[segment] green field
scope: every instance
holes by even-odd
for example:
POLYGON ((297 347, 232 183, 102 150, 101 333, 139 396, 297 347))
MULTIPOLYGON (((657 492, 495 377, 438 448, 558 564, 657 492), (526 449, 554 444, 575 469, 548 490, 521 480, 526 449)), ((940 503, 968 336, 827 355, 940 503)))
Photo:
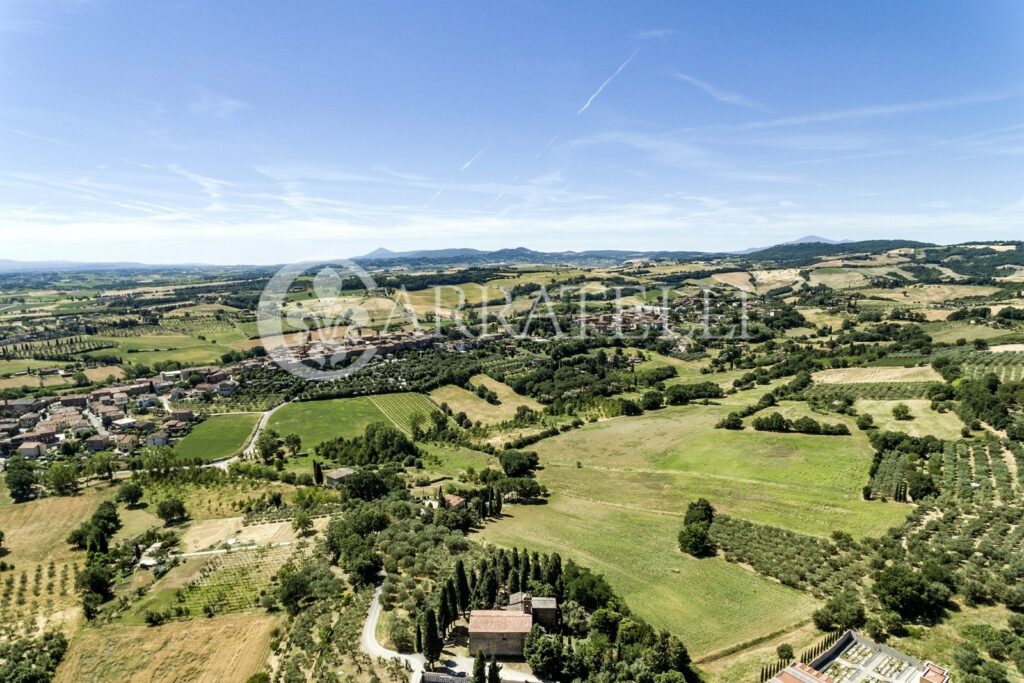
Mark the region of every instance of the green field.
POLYGON ((424 459, 425 471, 431 474, 453 477, 472 468, 478 472, 489 466, 500 469, 497 458, 482 452, 463 447, 446 446, 428 443, 420 444, 427 455, 424 459))
POLYGON ((428 398, 421 394, 410 392, 374 395, 369 397, 378 410, 384 415, 397 427, 407 433, 411 432, 413 416, 417 414, 425 416, 437 410, 436 405, 428 398))
POLYGON ((770 633, 806 619, 818 604, 810 597, 718 558, 698 560, 683 555, 675 544, 682 518, 556 494, 545 505, 504 507, 502 521, 487 525, 479 535, 485 540, 507 547, 517 546, 562 554, 604 575, 635 612, 657 627, 669 629, 683 638, 692 655, 699 657, 770 633))
POLYGON ((954 343, 961 338, 970 342, 977 339, 984 339, 989 340, 1008 335, 1008 330, 995 329, 986 325, 974 325, 960 321, 944 321, 940 322, 927 323, 922 326, 926 333, 930 335, 935 342, 954 343))
POLYGON ((17 360, 0 360, 0 376, 8 375, 19 372, 24 372, 30 369, 34 371, 43 368, 55 368, 64 367, 68 363, 60 361, 39 360, 31 359, 19 359, 17 360))
POLYGON ((526 406, 537 411, 542 409, 541 404, 531 398, 518 395, 507 385, 483 374, 477 374, 470 379, 473 386, 483 386, 497 393, 499 404, 491 404, 474 393, 458 386, 446 385, 432 391, 430 395, 436 404, 447 403, 454 413, 464 412, 474 422, 479 421, 485 424, 492 424, 512 420, 519 406, 526 406))
POLYGON ((953 412, 939 413, 930 409, 931 401, 923 399, 895 400, 871 400, 861 399, 856 401, 855 407, 859 414, 867 413, 873 416, 876 425, 882 430, 897 431, 920 437, 931 435, 941 439, 958 440, 965 423, 953 412), (892 415, 892 409, 901 402, 910 408, 913 419, 905 421, 896 420, 892 415))
MULTIPOLYGON (((725 405, 668 408, 633 418, 618 418, 594 424, 535 444, 545 469, 537 476, 550 490, 573 497, 643 511, 680 515, 689 501, 703 495, 722 511, 754 521, 789 528, 795 531, 824 536, 839 528, 858 536, 875 535, 900 522, 908 512, 905 506, 862 501, 861 493, 873 455, 865 435, 854 427, 852 436, 836 437, 713 429, 715 423, 733 408, 725 405)), ((833 422, 841 419, 829 417, 825 421, 833 422)))
POLYGON ((182 458, 200 458, 207 461, 211 461, 236 455, 244 448, 260 417, 259 413, 241 413, 226 415, 214 415, 198 425, 185 437, 175 445, 175 453, 182 458))
MULTIPOLYGON (((706 496, 723 513, 820 536, 841 528, 858 536, 877 535, 900 522, 910 510, 902 505, 862 501, 861 493, 872 457, 867 438, 854 427, 852 436, 838 437, 718 430, 713 425, 737 405, 749 404, 770 386, 730 396, 722 405, 673 407, 631 418, 618 418, 592 424, 535 444, 543 468, 536 476, 553 493, 545 505, 506 507, 504 520, 488 525, 480 534, 488 541, 563 553, 603 573, 637 613, 654 624, 677 632, 697 656, 708 655, 795 625, 807 619, 817 604, 808 596, 717 558, 698 561, 678 552, 676 539, 688 501, 706 496)), ((806 405, 789 402, 777 409, 791 417, 810 413, 806 405)), ((853 423, 841 416, 814 416, 822 421, 853 423)))
POLYGON ((390 423, 389 419, 368 396, 352 398, 290 403, 282 407, 271 416, 268 427, 283 435, 295 433, 301 437, 304 451, 309 451, 320 442, 343 436, 349 438, 360 435, 365 431, 366 426, 374 422, 390 423))
POLYGON ((90 341, 114 343, 117 347, 87 353, 86 356, 117 356, 123 361, 147 365, 163 361, 176 361, 186 365, 204 364, 219 361, 220 357, 232 349, 223 344, 200 340, 192 336, 181 334, 161 334, 129 337, 89 337, 90 341))

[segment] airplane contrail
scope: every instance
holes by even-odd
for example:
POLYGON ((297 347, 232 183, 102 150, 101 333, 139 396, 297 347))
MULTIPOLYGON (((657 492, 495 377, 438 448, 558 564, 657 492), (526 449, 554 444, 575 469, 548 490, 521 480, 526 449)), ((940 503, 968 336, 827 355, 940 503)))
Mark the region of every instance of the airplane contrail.
POLYGON ((628 59, 623 62, 615 71, 615 72, 604 81, 600 85, 587 101, 580 109, 577 113, 577 116, 586 111, 601 93, 606 86, 628 65, 640 50, 639 48, 633 52, 628 59))

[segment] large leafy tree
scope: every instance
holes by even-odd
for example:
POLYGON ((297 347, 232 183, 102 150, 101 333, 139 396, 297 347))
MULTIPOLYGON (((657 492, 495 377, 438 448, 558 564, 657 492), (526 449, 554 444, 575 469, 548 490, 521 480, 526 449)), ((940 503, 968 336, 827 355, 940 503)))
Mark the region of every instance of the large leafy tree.
POLYGON ((35 488, 38 482, 35 465, 29 460, 21 456, 13 456, 7 461, 5 479, 12 499, 16 502, 23 502, 32 498, 35 492, 35 488))
POLYGON ((157 516, 164 520, 165 524, 170 525, 183 520, 187 517, 187 512, 184 503, 179 499, 173 498, 169 498, 158 502, 156 509, 157 516))

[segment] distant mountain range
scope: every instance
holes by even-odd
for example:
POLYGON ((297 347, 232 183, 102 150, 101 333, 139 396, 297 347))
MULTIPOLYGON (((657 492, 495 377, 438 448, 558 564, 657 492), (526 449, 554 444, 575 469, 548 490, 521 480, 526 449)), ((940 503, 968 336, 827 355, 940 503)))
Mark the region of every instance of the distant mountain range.
MULTIPOLYGON (((521 247, 517 248, 486 251, 469 248, 454 248, 397 252, 381 247, 353 259, 360 262, 381 261, 393 261, 415 259, 501 259, 506 257, 510 259, 537 258, 545 261, 552 257, 590 257, 628 260, 632 258, 684 258, 706 256, 714 252, 680 251, 656 251, 590 250, 579 252, 540 252, 521 247)), ((816 243, 829 245, 850 244, 851 240, 832 240, 824 237, 809 235, 777 246, 816 243)), ((755 247, 727 254, 748 254, 763 250, 767 247, 755 247)))
MULTIPOLYGON (((400 266, 424 267, 432 265, 496 265, 516 263, 602 265, 621 263, 633 260, 661 259, 694 260, 707 258, 750 257, 781 262, 853 251, 871 251, 904 247, 934 246, 925 243, 902 240, 883 240, 865 241, 835 240, 813 235, 809 235, 796 240, 769 247, 761 247, 732 252, 597 250, 549 252, 538 251, 522 247, 487 251, 470 248, 455 248, 407 251, 399 252, 382 247, 352 259, 366 267, 381 268, 400 266)), ((43 272, 145 270, 183 268, 226 268, 230 266, 211 266, 200 264, 157 265, 131 262, 111 262, 91 263, 68 261, 21 261, 0 259, 0 273, 24 273, 43 272)))

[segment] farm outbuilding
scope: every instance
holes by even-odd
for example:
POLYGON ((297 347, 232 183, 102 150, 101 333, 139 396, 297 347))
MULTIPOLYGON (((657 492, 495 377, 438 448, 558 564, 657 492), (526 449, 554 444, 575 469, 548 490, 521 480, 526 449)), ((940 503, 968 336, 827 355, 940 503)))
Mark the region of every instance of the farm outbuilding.
POLYGON ((338 488, 343 484, 345 479, 354 474, 356 470, 352 468, 342 467, 324 472, 324 486, 331 488, 338 488))

